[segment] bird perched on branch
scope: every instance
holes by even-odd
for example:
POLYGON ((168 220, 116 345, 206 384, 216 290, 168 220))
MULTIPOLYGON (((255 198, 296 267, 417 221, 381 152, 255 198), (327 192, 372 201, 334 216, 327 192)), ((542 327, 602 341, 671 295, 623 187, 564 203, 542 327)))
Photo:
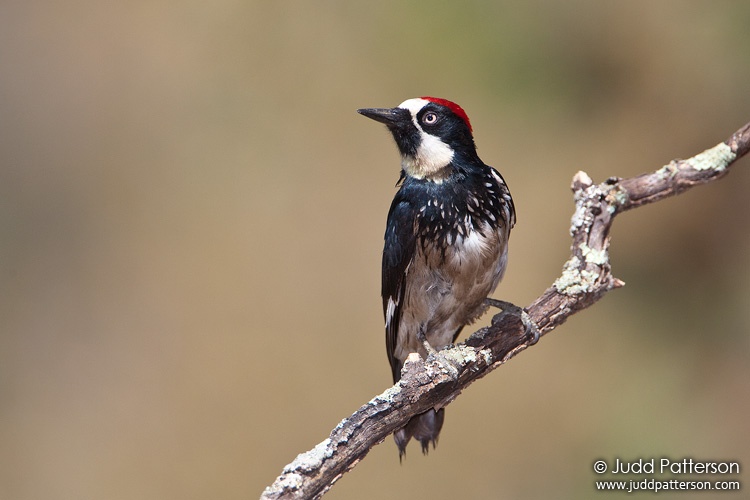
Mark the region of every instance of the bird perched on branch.
MULTIPOLYGON (((506 182, 497 171, 483 162, 477 154, 469 118, 460 106, 448 100, 431 97, 407 99, 395 108, 370 108, 357 110, 360 114, 385 124, 393 136, 401 155, 400 187, 392 203, 388 214, 382 263, 382 297, 385 320, 386 346, 394 382, 398 382, 404 362, 410 353, 417 352, 423 357, 454 342, 464 326, 473 322, 485 312, 490 303, 502 307, 510 304, 500 301, 488 302, 487 297, 493 292, 503 276, 506 267, 509 235, 516 220, 514 204, 506 182)), ((422 451, 427 454, 430 442, 435 446, 444 420, 444 408, 430 410, 412 418, 406 426, 393 434, 402 457, 412 436, 421 443, 422 451)))

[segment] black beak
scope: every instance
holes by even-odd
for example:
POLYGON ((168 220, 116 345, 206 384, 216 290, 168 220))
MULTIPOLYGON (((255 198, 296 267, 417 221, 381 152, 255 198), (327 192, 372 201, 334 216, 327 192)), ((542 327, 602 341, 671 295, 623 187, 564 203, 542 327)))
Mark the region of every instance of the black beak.
POLYGON ((398 108, 370 108, 358 109, 357 112, 367 117, 390 126, 397 126, 411 121, 411 115, 408 109, 398 108))

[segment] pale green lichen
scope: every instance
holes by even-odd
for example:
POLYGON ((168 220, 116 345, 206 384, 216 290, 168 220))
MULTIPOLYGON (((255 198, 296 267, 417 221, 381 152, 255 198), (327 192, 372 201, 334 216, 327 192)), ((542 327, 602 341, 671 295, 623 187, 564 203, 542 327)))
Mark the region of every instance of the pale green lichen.
POLYGON ((575 256, 574 256, 564 264, 563 271, 560 277, 556 279, 553 285, 558 291, 558 292, 569 295, 573 295, 582 291, 580 288, 580 270, 579 272, 580 260, 575 256))
POLYGON ((379 403, 384 401, 387 402, 393 401, 396 396, 401 392, 401 387, 398 383, 385 391, 371 400, 368 404, 373 405, 378 405, 379 403))
POLYGON ((490 349, 482 349, 479 353, 482 357, 486 365, 491 365, 493 361, 493 358, 492 353, 490 349))
POLYGON ((473 348, 463 344, 459 344, 450 349, 445 350, 440 352, 443 358, 456 364, 464 364, 477 361, 477 351, 473 348))
POLYGON ((587 209, 585 201, 588 197, 587 192, 591 187, 593 182, 586 172, 580 171, 574 175, 572 186, 574 190, 574 199, 576 206, 575 211, 571 219, 570 234, 572 235, 579 228, 586 224, 587 209))
POLYGON ((333 455, 333 451, 330 446, 331 442, 330 438, 328 438, 317 445, 311 450, 307 452, 299 454, 292 463, 288 464, 282 471, 286 473, 292 473, 296 471, 309 471, 318 468, 323 461, 333 455))
POLYGON ((629 193, 622 186, 617 183, 608 185, 603 184, 595 186, 589 186, 584 189, 575 191, 574 196, 576 205, 574 214, 571 219, 570 234, 574 235, 579 229, 583 228, 588 232, 590 226, 596 209, 600 206, 600 200, 604 199, 606 208, 610 215, 615 214, 619 208, 625 206, 629 200, 629 193))
POLYGON ((593 249, 589 247, 586 243, 581 243, 579 246, 580 249, 585 262, 590 263, 597 265, 603 265, 608 263, 608 254, 605 249, 599 250, 593 249))
POLYGON ((571 296, 589 292, 595 288, 599 274, 595 272, 582 269, 580 269, 581 261, 578 257, 574 256, 565 263, 562 274, 553 284, 559 293, 571 296))
POLYGON ((614 214, 618 208, 626 205, 629 198, 629 194, 622 186, 618 185, 613 189, 608 192, 606 197, 607 205, 607 209, 610 214, 614 214))
POLYGON ((586 208, 583 203, 576 203, 576 209, 571 219, 571 224, 569 232, 571 236, 582 226, 586 223, 586 216, 587 212, 586 208))
POLYGON ((432 365, 432 368, 428 366, 428 371, 437 368, 441 374, 445 375, 452 379, 456 379, 460 373, 459 368, 464 367, 468 364, 475 362, 477 359, 477 350, 463 344, 458 344, 446 349, 439 351, 435 357, 431 356, 427 359, 434 359, 438 365, 432 365))
POLYGON ((655 173, 663 179, 670 179, 674 177, 678 172, 678 168, 674 162, 670 162, 669 164, 665 165, 659 169, 655 173))
POLYGON ((278 478, 274 484, 268 487, 266 487, 261 498, 273 498, 278 497, 286 492, 296 492, 303 486, 304 480, 302 475, 295 473, 286 473, 278 478))
POLYGON ((710 170, 723 171, 737 156, 726 143, 721 143, 716 146, 706 150, 691 158, 685 161, 694 169, 700 171, 705 170, 710 170))
POLYGON ((599 278, 599 274, 595 272, 583 269, 580 273, 583 279, 583 281, 586 286, 587 291, 591 289, 594 285, 594 282, 599 278))

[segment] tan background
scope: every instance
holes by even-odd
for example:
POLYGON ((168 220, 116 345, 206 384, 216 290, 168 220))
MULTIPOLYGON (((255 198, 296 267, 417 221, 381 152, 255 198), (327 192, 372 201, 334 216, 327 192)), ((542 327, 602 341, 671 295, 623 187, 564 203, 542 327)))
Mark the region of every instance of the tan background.
MULTIPOLYGON (((511 239, 510 268, 496 296, 526 305, 555 279, 568 255, 571 176, 582 168, 595 179, 634 175, 711 147, 750 119, 750 6, 737 1, 420 2, 92 1, 3 1, 0 19, 0 499, 157 499, 256 498, 294 456, 324 439, 335 424, 389 384, 379 297, 381 237, 399 165, 396 149, 384 128, 354 113, 357 107, 393 106, 412 96, 435 95, 456 100, 469 112, 482 158, 502 171, 514 194, 520 219, 511 239)), ((612 259, 615 274, 628 284, 471 389, 450 406, 438 449, 426 459, 411 447, 403 466, 390 438, 333 488, 328 498, 594 498, 594 459, 657 457, 738 460, 750 466, 750 338, 750 165, 746 159, 728 179, 620 217, 614 226, 612 259)))

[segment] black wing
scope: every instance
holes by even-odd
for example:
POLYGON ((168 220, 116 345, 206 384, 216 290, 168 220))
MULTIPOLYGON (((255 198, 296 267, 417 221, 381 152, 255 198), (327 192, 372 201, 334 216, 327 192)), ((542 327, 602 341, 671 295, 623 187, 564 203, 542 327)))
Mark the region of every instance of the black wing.
POLYGON ((416 246, 416 217, 417 213, 411 203, 405 199, 400 190, 393 201, 388 215, 382 264, 382 295, 384 315, 386 324, 386 348, 393 375, 394 383, 399 380, 402 363, 394 357, 394 351, 398 336, 402 303, 404 296, 406 284, 406 276, 410 264, 414 257, 416 246))

